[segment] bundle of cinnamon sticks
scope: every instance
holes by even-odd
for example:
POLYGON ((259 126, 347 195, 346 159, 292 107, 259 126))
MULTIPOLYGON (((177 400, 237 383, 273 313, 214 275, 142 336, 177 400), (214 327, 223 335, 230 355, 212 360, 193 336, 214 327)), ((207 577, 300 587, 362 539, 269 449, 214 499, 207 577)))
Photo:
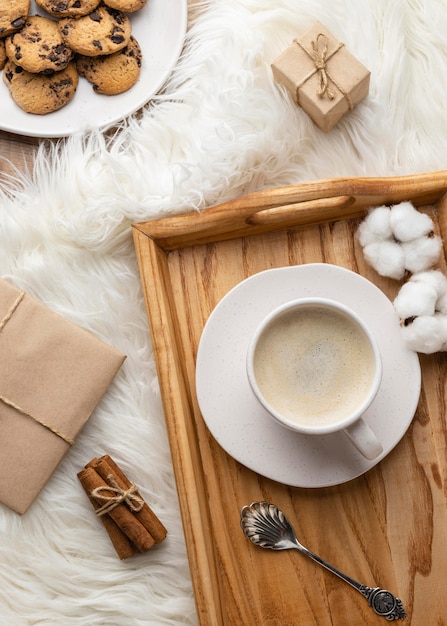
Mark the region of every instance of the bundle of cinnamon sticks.
POLYGON ((154 545, 162 542, 167 534, 167 530, 141 496, 135 486, 108 454, 98 458, 92 459, 77 475, 97 514, 100 518, 111 540, 120 559, 125 559, 136 553, 142 553, 151 549, 154 545))

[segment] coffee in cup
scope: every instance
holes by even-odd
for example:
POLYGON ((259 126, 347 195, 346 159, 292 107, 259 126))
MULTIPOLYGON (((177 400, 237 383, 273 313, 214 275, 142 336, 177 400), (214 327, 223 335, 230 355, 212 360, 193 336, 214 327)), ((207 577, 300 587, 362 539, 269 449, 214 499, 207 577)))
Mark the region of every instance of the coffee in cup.
POLYGON ((247 357, 247 374, 254 393, 265 409, 281 424, 293 430, 307 434, 323 434, 344 430, 365 458, 375 458, 382 450, 381 444, 361 417, 373 400, 380 386, 382 370, 380 353, 373 335, 361 319, 351 310, 340 303, 324 298, 302 298, 282 305, 265 318, 255 332, 249 347, 247 357))

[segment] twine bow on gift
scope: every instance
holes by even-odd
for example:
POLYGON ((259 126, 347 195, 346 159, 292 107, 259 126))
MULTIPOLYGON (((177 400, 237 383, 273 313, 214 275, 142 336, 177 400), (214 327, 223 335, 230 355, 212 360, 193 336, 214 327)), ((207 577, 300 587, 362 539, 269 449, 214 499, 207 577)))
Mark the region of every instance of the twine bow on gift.
POLYGON ((91 491, 91 496, 105 502, 102 506, 96 510, 96 515, 101 516, 110 512, 118 505, 123 503, 127 505, 132 512, 137 512, 141 511, 144 505, 144 500, 137 494, 137 486, 132 483, 128 489, 122 489, 118 484, 112 474, 109 474, 107 478, 107 485, 97 487, 91 491))
POLYGON ((326 94, 331 101, 335 96, 334 92, 328 88, 328 76, 326 67, 328 48, 328 37, 322 33, 318 33, 317 39, 311 42, 312 50, 311 56, 315 63, 315 66, 318 72, 319 78, 319 89, 316 91, 318 96, 322 97, 326 94), (322 41, 322 47, 320 46, 322 41))
POLYGON ((309 75, 305 77, 297 87, 297 98, 298 96, 300 87, 314 74, 318 71, 318 87, 316 92, 319 97, 327 96, 332 101, 335 97, 335 93, 329 88, 329 81, 333 83, 340 93, 343 95, 347 102, 350 110, 354 108, 349 95, 334 79, 329 73, 327 69, 327 63, 331 57, 335 55, 344 45, 341 41, 338 46, 328 55, 329 39, 324 33, 320 32, 315 39, 311 43, 311 51, 305 48, 298 38, 293 41, 314 61, 315 69, 309 75))

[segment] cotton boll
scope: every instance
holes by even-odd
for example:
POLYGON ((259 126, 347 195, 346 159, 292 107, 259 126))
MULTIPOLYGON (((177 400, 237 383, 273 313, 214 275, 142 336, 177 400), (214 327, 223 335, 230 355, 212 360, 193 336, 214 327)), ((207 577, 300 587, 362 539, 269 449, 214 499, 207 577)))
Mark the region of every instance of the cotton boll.
POLYGON ((413 274, 410 279, 410 282, 422 282, 433 287, 436 291, 437 295, 435 310, 447 316, 447 277, 439 270, 427 270, 429 271, 420 272, 413 274))
POLYGON ((407 319, 411 317, 426 316, 430 316, 434 315, 438 295, 434 287, 423 282, 413 282, 409 281, 402 286, 393 303, 397 314, 402 319, 407 319))
POLYGON ((443 338, 443 343, 440 347, 440 351, 447 351, 447 316, 443 314, 439 314, 440 330, 440 334, 443 338))
POLYGON ((414 274, 407 283, 403 285, 394 302, 394 307, 399 317, 409 322, 401 327, 405 341, 410 348, 418 352, 429 354, 440 351, 447 351, 447 277, 439 270, 431 270, 414 274))
POLYGON ((369 244, 380 240, 391 239, 393 236, 390 224, 390 208, 383 206, 372 210, 360 225, 357 232, 357 236, 361 246, 364 247, 369 244))
POLYGON ((409 282, 422 282, 433 287, 437 291, 438 296, 442 294, 447 293, 447 277, 439 270, 429 270, 427 271, 421 271, 413 274, 411 277, 409 282))
POLYGON ((427 235, 433 230, 433 222, 429 216, 416 210, 410 202, 403 202, 392 207, 390 213, 390 225, 394 236, 398 241, 405 242, 427 235))
POLYGON ((447 316, 447 293, 442 293, 438 298, 436 305, 436 310, 440 313, 446 316, 447 316))
POLYGON ((369 225, 367 219, 359 225, 357 232, 357 237, 360 244, 363 247, 375 242, 377 240, 377 236, 371 229, 369 225))
POLYGON ((403 202, 390 208, 382 206, 372 210, 358 228, 357 237, 362 247, 366 261, 381 275, 400 280, 404 275, 406 270, 412 273, 420 272, 428 269, 434 265, 440 256, 442 242, 439 237, 428 236, 433 230, 433 222, 429 216, 416 210, 410 202, 403 202))
POLYGON ((402 333, 405 341, 409 348, 417 352, 431 354, 440 351, 447 341, 447 327, 444 316, 438 314, 431 316, 425 316, 417 317, 411 324, 402 327, 402 333))
POLYGON ((442 245, 441 239, 438 237, 422 237, 408 242, 404 242, 401 244, 405 255, 405 266, 407 270, 413 273, 423 271, 433 266, 439 258, 442 245))
POLYGON ((368 244, 363 251, 365 259, 380 275, 389 277, 395 279, 400 279, 404 276, 405 270, 405 256, 400 245, 392 241, 382 241, 368 244))
POLYGON ((357 238, 360 244, 363 248, 376 240, 376 235, 372 232, 366 219, 365 221, 361 222, 357 230, 357 238))

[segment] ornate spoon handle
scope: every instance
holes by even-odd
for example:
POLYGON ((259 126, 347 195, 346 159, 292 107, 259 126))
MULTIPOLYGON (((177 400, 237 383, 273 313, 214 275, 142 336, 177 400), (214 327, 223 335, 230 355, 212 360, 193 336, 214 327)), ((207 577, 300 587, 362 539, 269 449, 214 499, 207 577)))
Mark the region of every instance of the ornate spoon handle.
POLYGON ((380 589, 379 587, 373 588, 369 587, 358 582, 342 572, 311 551, 300 544, 296 543, 294 547, 337 576, 353 587, 365 597, 375 613, 386 618, 388 621, 392 621, 406 618, 406 613, 400 599, 395 597, 392 593, 387 590, 380 589))

